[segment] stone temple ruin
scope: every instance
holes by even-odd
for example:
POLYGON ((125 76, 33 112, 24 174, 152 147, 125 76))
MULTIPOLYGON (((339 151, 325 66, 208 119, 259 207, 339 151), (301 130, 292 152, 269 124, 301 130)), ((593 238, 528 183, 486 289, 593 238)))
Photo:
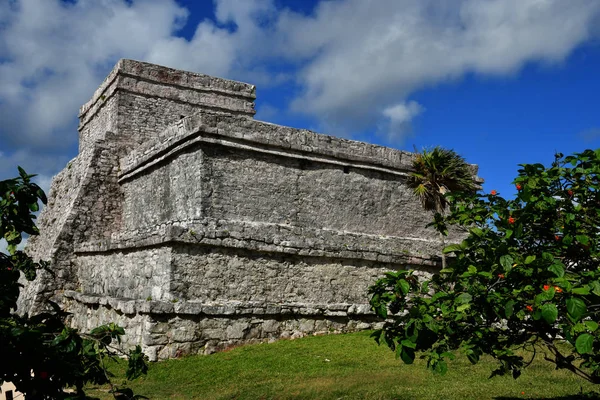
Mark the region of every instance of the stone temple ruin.
POLYGON ((79 153, 53 181, 48 202, 39 220, 41 235, 31 238, 28 251, 36 259, 50 260, 56 277, 43 273, 27 287, 19 303, 23 311, 36 312, 45 298, 55 298, 72 314, 72 325, 85 331, 111 320, 126 328, 126 345, 141 344, 151 360, 193 353, 210 353, 232 345, 319 333, 347 331, 372 327, 375 320, 368 304, 367 287, 385 271, 411 265, 427 271, 436 267, 440 246, 438 235, 426 226, 431 219, 403 181, 411 169, 412 153, 254 120, 255 86, 131 60, 121 60, 79 113, 79 153))

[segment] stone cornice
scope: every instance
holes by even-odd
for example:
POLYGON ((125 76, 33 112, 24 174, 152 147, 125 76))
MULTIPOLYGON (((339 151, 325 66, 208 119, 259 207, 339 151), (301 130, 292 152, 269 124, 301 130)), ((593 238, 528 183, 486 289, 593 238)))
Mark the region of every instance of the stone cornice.
POLYGON ((374 315, 369 304, 359 304, 341 303, 337 304, 289 303, 243 302, 238 301, 216 302, 205 302, 178 300, 170 301, 163 301, 130 299, 83 293, 75 291, 64 291, 63 296, 88 305, 99 305, 108 306, 126 315, 139 314, 168 314, 200 316, 204 315, 216 317, 223 316, 244 315, 267 316, 289 315, 343 317, 355 315, 374 315))
POLYGON ((121 59, 93 95, 91 99, 82 106, 79 113, 80 123, 78 130, 82 130, 85 126, 97 113, 117 92, 121 91, 159 98, 164 98, 174 101, 181 101, 193 104, 217 111, 244 114, 250 116, 256 114, 252 104, 256 98, 254 85, 213 77, 207 75, 178 70, 128 59, 121 59), (221 105, 203 101, 203 93, 216 95, 225 102, 221 105))
POLYGON ((149 228, 143 231, 125 232, 108 239, 96 240, 76 245, 75 253, 81 255, 88 253, 101 253, 117 251, 125 251, 144 247, 180 244, 191 244, 218 247, 228 247, 268 253, 279 253, 302 256, 341 259, 356 259, 384 263, 419 265, 425 267, 432 267, 438 265, 438 261, 428 255, 437 253, 441 243, 436 240, 414 237, 402 237, 374 235, 356 232, 347 232, 301 227, 288 225, 238 221, 204 219, 195 221, 174 222, 149 228))
MULTIPOLYGON (((170 158, 187 148, 200 143, 213 144, 293 158, 381 172, 404 177, 411 171, 414 153, 382 146, 325 135, 302 129, 292 128, 255 120, 244 116, 222 115, 201 112, 184 119, 164 130, 158 137, 133 151, 121 161, 120 182, 128 180, 147 169, 170 158)), ((483 183, 482 179, 474 175, 474 180, 478 183, 483 183)), ((475 175, 478 167, 473 165, 475 175)))

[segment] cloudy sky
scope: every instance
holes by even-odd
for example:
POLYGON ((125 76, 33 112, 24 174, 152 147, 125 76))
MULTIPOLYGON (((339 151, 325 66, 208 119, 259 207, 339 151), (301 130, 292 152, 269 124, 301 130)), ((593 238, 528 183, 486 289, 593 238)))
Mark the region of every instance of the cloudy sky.
POLYGON ((600 146, 600 74, 600 0, 134 0, 0 0, 0 179, 15 176, 17 164, 38 175, 40 184, 47 189, 52 178, 77 152, 77 113, 119 58, 130 58, 257 84, 257 119, 408 150, 437 145, 452 148, 480 167, 480 175, 486 179, 485 189, 511 196, 514 191, 510 186, 520 162, 550 162, 555 151, 570 153, 600 146))

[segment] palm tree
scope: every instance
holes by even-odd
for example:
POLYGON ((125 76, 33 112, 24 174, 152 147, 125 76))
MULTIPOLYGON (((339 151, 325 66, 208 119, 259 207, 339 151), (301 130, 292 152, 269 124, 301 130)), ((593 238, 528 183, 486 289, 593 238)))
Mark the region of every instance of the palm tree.
MULTIPOLYGON (((437 146, 431 150, 425 149, 416 155, 413 162, 413 171, 408 178, 408 185, 413 189, 414 193, 419 199, 424 210, 443 214, 447 207, 447 201, 445 194, 449 192, 475 191, 477 187, 473 175, 473 171, 470 165, 466 163, 465 159, 454 151, 437 146)), ((442 251, 442 267, 446 268, 446 260, 445 255, 442 251)), ((442 246, 445 248, 444 237, 441 233, 442 246)))

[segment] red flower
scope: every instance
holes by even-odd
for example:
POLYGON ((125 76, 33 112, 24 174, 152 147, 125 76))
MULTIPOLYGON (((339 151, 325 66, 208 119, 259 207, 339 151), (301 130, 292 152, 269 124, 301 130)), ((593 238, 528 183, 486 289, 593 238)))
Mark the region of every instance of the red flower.
POLYGON ((543 288, 545 291, 549 290, 550 286, 548 285, 544 285, 543 288))
POLYGON ((527 305, 526 308, 529 312, 532 312, 533 311, 533 307, 531 305, 527 305))
POLYGON ((554 286, 555 291, 558 293, 562 293, 563 291, 560 287, 554 286))
POLYGON ((514 224, 516 220, 514 219, 516 218, 510 217, 508 219, 508 223, 510 224, 514 224))
POLYGON ((556 241, 560 241, 560 236, 559 235, 555 235, 555 239, 556 241))
POLYGON ((570 189, 567 191, 568 195, 572 197, 573 195, 573 191, 570 189))
POLYGON ((7 267, 7 270, 10 271, 13 269, 11 267, 7 267))
POLYGON ((48 377, 48 373, 45 371, 41 371, 39 374, 40 378, 43 379, 47 379, 48 377))
POLYGON ((498 274, 498 276, 500 279, 504 279, 505 277, 505 275, 503 274, 498 274))
POLYGON ((496 190, 493 190, 489 193, 492 193, 490 194, 494 196, 498 193, 497 192, 496 190))
POLYGON ((516 188, 517 190, 521 190, 522 188, 521 184, 516 184, 516 188))

